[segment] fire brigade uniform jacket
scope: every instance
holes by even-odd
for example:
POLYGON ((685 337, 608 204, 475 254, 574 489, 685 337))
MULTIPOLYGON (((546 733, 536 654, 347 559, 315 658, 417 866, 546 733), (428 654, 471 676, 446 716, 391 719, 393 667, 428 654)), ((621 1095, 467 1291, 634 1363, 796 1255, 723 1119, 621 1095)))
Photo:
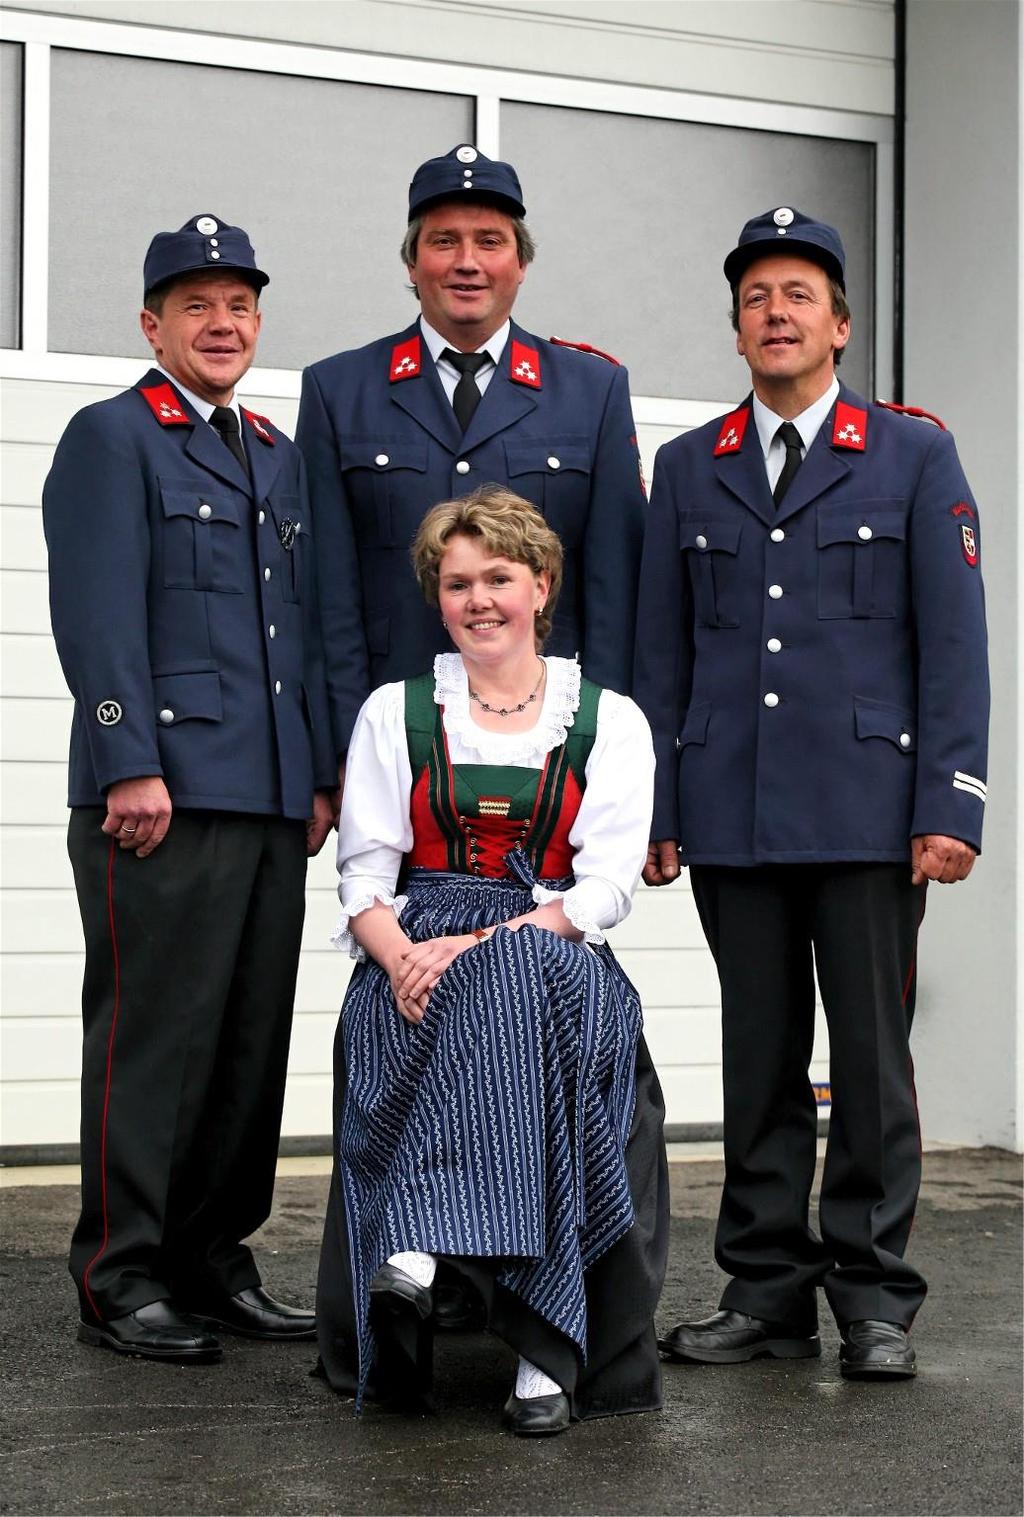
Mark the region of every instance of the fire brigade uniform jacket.
POLYGON ((338 783, 329 733, 313 569, 315 539, 300 454, 290 440, 264 419, 243 412, 252 484, 228 448, 158 371, 150 371, 134 389, 77 413, 60 441, 43 496, 44 523, 49 551, 52 624, 61 663, 75 702, 70 755, 69 805, 98 806, 111 783, 134 776, 163 775, 174 806, 306 818, 312 815, 313 789, 338 783))
POLYGON ((941 428, 864 400, 843 387, 776 513, 749 400, 739 410, 663 445, 657 456, 641 580, 635 696, 652 725, 658 762, 653 837, 680 840, 684 862, 723 865, 906 860, 912 835, 949 834, 979 849, 986 790, 988 683, 978 515, 951 436, 941 428))
POLYGON ((464 435, 416 323, 405 331, 315 364, 305 372, 296 439, 305 454, 317 523, 320 587, 329 692, 336 744, 345 749, 359 708, 372 687, 421 674, 436 653, 450 648, 436 609, 426 606, 411 569, 409 546, 425 514, 437 502, 466 494, 486 482, 503 483, 538 507, 562 541, 565 553, 563 585, 546 651, 555 656, 579 656, 588 679, 622 693, 629 693, 644 508, 644 494, 625 369, 600 357, 542 340, 512 324, 505 350, 464 435))

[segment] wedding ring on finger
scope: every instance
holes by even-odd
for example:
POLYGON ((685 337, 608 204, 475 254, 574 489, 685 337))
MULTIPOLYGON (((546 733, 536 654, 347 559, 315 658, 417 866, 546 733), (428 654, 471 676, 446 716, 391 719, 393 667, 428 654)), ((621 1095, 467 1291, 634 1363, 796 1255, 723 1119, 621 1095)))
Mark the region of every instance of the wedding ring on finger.
POLYGON ((137 826, 130 826, 126 823, 122 823, 120 829, 123 832, 129 835, 133 835, 137 830, 137 826))

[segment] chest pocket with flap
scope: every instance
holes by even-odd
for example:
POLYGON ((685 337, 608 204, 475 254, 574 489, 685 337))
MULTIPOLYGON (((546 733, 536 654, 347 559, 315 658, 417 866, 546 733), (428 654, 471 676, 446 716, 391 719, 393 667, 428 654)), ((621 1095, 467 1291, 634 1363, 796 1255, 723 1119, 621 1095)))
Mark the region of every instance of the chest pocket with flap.
POLYGON ((679 514, 679 545, 685 555, 693 590, 697 622, 704 628, 737 628, 740 624, 738 613, 737 559, 743 523, 739 518, 717 518, 694 512, 679 514))
POLYGON ((907 576, 906 555, 907 508, 905 502, 869 500, 833 506, 819 505, 817 522, 818 570, 818 619, 893 618, 904 597, 907 576))
POLYGON ((585 528, 591 493, 591 451, 584 440, 556 439, 506 440, 504 444, 509 485, 515 492, 536 505, 562 539, 563 545, 570 546, 579 541, 585 528))
POLYGON ((216 491, 207 491, 191 483, 173 484, 160 482, 160 495, 164 521, 160 548, 163 562, 164 587, 228 593, 243 593, 245 571, 249 556, 240 528, 241 499, 216 491))
POLYGON ((423 476, 428 469, 428 445, 414 439, 343 439, 339 445, 340 465, 350 509, 355 523, 357 539, 361 546, 378 547, 408 546, 425 512, 434 501, 426 499, 423 476))

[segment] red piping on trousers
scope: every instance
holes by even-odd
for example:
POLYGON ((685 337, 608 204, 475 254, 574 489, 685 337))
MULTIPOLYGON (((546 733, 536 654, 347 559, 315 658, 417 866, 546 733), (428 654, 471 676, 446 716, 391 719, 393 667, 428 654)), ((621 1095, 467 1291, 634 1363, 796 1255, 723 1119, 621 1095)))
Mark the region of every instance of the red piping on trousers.
POLYGON ((110 1099, 114 1042, 120 1007, 120 968, 114 905, 113 876, 116 842, 111 838, 107 871, 107 899, 114 974, 114 1002, 108 1041, 104 1096, 101 1127, 101 1194, 103 1221, 103 1238, 99 1248, 86 1267, 83 1276, 83 1289, 88 1299, 90 1307, 99 1321, 100 1315, 89 1287, 89 1277, 92 1269, 102 1256, 109 1242, 109 1223, 107 1201, 107 1179, 106 1156, 108 1119, 110 1099))

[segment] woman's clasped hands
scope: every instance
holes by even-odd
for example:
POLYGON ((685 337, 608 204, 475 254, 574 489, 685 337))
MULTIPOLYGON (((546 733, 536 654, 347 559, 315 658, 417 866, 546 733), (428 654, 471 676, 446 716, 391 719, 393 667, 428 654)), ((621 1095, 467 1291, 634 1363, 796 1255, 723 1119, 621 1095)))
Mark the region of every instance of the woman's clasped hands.
POLYGON ((432 991, 447 968, 460 954, 477 945, 479 940, 473 932, 429 939, 418 943, 411 943, 399 956, 396 967, 391 970, 389 976, 398 1011, 409 1022, 415 1025, 422 1021, 432 991))

